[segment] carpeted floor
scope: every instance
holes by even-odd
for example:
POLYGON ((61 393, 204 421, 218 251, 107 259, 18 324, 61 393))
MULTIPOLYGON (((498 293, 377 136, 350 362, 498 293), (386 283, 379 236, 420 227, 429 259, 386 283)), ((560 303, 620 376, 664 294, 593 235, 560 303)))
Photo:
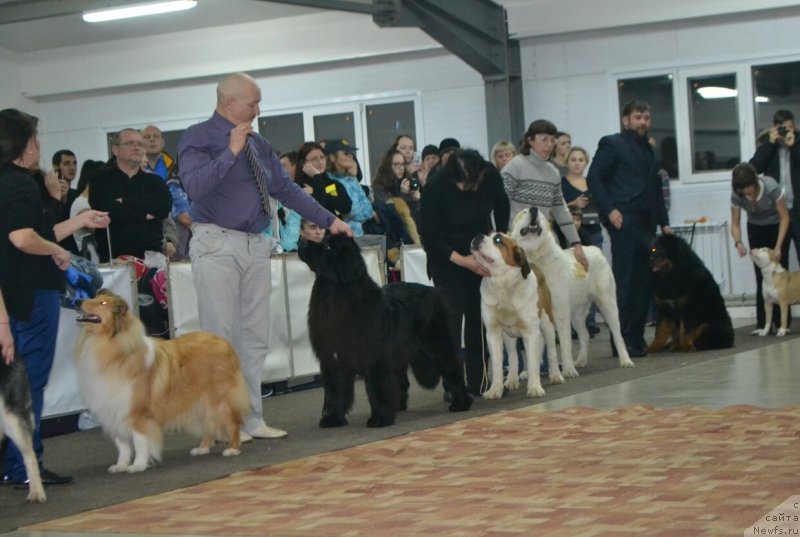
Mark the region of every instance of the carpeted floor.
POLYGON ((737 536, 764 515, 800 489, 800 477, 797 472, 797 443, 800 436, 800 408, 771 409, 737 406, 716 410, 686 407, 660 410, 645 406, 630 406, 608 411, 582 408, 551 412, 528 407, 494 413, 355 447, 315 455, 197 485, 31 526, 27 530, 110 533, 356 537, 364 536, 447 537, 540 535, 579 537, 619 535, 737 536))

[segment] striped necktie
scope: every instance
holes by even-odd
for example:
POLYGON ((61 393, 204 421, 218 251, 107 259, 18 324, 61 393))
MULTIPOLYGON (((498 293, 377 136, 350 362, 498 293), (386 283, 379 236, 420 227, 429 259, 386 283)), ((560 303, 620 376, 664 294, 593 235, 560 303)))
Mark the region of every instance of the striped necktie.
POLYGON ((247 142, 244 148, 246 156, 254 175, 256 184, 262 201, 262 209, 265 215, 272 217, 270 199, 267 186, 271 178, 271 173, 262 166, 258 159, 258 153, 254 145, 252 138, 248 138, 247 142))

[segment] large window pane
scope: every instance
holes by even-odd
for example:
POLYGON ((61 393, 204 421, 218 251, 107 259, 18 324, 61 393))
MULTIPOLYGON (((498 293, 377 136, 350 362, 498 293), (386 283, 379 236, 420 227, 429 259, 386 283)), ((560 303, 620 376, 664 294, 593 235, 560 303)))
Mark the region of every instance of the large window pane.
POLYGON ((752 67, 752 72, 755 104, 756 132, 757 136, 773 126, 772 117, 777 110, 784 109, 790 110, 796 117, 800 113, 800 62, 785 63, 755 66, 752 67))
POLYGON ((275 152, 281 154, 291 151, 296 151, 305 140, 304 132, 303 117, 302 113, 267 116, 260 117, 258 120, 258 127, 259 133, 271 143, 275 152))
MULTIPOLYGON (((366 113, 367 135, 370 151, 369 159, 370 171, 370 176, 374 175, 381 159, 386 150, 391 146, 399 135, 410 135, 416 140, 414 105, 413 101, 402 102, 373 105, 366 106, 366 113)), ((417 150, 422 150, 418 146, 417 150)))
POLYGON ((655 144, 656 152, 661 167, 668 173, 670 178, 674 179, 678 178, 678 158, 675 131, 674 98, 673 93, 673 78, 671 74, 657 76, 625 79, 618 80, 618 92, 620 111, 629 100, 636 99, 647 102, 651 108, 652 123, 650 134, 655 144))
POLYGON ((315 115, 313 119, 315 135, 315 139, 318 141, 322 140, 339 139, 345 140, 350 145, 356 145, 355 132, 354 115, 351 111, 345 113, 341 113, 321 115, 315 115))
POLYGON ((689 105, 693 172, 700 172, 731 169, 741 161, 739 122, 737 99, 738 94, 735 73, 687 78, 689 105))

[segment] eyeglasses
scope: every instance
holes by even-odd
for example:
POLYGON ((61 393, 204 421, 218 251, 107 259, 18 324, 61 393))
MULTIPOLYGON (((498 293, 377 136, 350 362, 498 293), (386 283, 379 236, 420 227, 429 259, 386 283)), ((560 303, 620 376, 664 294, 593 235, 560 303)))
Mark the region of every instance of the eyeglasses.
POLYGON ((133 147, 144 148, 144 145, 145 146, 143 142, 131 141, 126 141, 128 142, 123 142, 116 145, 122 146, 133 147))
POLYGON ((405 163, 403 162, 399 162, 395 163, 392 163, 391 166, 395 168, 400 168, 405 167, 405 163))

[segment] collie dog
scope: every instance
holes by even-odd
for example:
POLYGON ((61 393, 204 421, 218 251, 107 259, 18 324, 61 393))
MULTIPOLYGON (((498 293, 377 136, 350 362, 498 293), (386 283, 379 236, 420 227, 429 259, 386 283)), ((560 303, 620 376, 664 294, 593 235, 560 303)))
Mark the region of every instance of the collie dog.
POLYGON ((173 340, 159 340, 147 337, 142 322, 131 313, 125 299, 101 289, 96 298, 80 302, 81 317, 77 320, 84 325, 76 346, 74 359, 84 400, 107 434, 111 436, 118 448, 118 461, 108 469, 110 473, 144 471, 152 461, 160 461, 164 430, 180 430, 202 438, 200 446, 191 450, 191 455, 206 455, 216 439, 228 439, 229 445, 222 456, 238 455, 240 446, 239 432, 243 415, 249 406, 247 390, 237 355, 228 341, 209 333, 190 333, 173 340))

